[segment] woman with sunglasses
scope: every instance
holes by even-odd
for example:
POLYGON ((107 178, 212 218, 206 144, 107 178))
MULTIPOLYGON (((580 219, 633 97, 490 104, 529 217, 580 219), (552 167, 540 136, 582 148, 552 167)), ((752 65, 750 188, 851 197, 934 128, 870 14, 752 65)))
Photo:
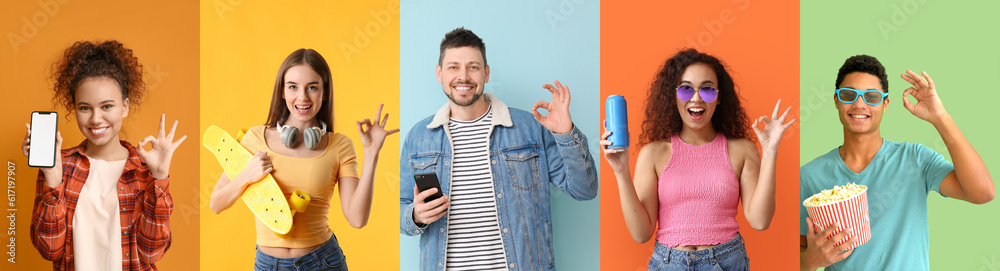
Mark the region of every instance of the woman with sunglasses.
MULTIPOLYGON (((706 270, 720 267, 724 270, 748 270, 748 260, 736 218, 739 201, 743 201, 743 213, 754 230, 768 229, 775 210, 775 169, 777 150, 782 134, 795 120, 782 125, 790 109, 778 117, 780 99, 770 117, 762 116, 753 122, 753 130, 763 149, 763 156, 759 154, 749 132, 751 126, 735 90, 735 85, 725 66, 718 58, 686 48, 668 59, 658 72, 650 89, 640 143, 641 148, 633 176, 629 167, 628 149, 604 149, 604 157, 614 171, 618 184, 623 213, 628 230, 635 241, 645 244, 655 233, 656 245, 649 263, 649 270, 706 270)), ((608 140, 611 132, 605 131, 600 144, 606 147, 614 143, 608 140)))
POLYGON ((256 218, 257 251, 254 270, 348 270, 345 256, 333 232, 328 225, 328 215, 335 186, 338 190, 343 215, 352 227, 361 228, 367 224, 371 210, 375 170, 380 150, 387 136, 396 133, 398 129, 385 131, 388 115, 382 115, 380 105, 374 120, 366 119, 356 123, 364 153, 363 167, 365 171, 359 174, 353 142, 346 135, 333 132, 334 103, 331 71, 326 61, 317 51, 310 49, 298 49, 285 58, 277 74, 267 123, 249 129, 240 142, 254 154, 245 170, 232 177, 222 174, 212 193, 209 207, 217 214, 231 207, 247 187, 270 173, 286 195, 300 189, 311 197, 306 211, 294 215, 292 230, 286 235, 279 236, 256 218))
MULTIPOLYGON (((79 129, 86 139, 72 148, 61 150, 62 140, 60 131, 56 136, 55 167, 39 169, 30 231, 32 243, 46 260, 53 261, 53 270, 156 270, 155 262, 161 259, 171 244, 170 216, 173 206, 170 191, 170 166, 173 154, 186 137, 174 141, 177 121, 165 132, 165 115, 160 115, 158 136, 149 135, 135 145, 121 139, 120 135, 125 117, 139 107, 146 91, 141 64, 131 50, 117 40, 100 42, 79 41, 68 47, 53 66, 54 99, 74 115, 79 129), (142 148, 151 142, 151 151, 142 148)), ((30 124, 23 143, 22 150, 27 157, 30 147, 30 124)))

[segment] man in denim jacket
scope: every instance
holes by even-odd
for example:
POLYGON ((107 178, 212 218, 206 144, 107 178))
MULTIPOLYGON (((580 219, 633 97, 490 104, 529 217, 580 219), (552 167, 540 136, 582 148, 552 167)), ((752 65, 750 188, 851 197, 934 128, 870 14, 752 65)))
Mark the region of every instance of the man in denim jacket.
POLYGON ((552 236, 549 182, 578 201, 593 199, 597 194, 597 175, 593 160, 587 148, 587 138, 573 125, 568 109, 570 98, 569 88, 556 81, 555 86, 547 84, 543 86, 552 93, 552 102, 538 101, 530 113, 508 107, 493 95, 483 93, 483 85, 488 82, 489 74, 483 41, 469 30, 458 28, 448 33, 442 41, 437 76, 449 101, 435 115, 422 120, 413 126, 405 140, 400 161, 400 228, 402 233, 411 236, 420 234, 420 270, 442 270, 446 268, 516 269, 547 270, 555 269, 552 236), (417 190, 413 175, 435 173, 445 196, 425 202, 425 198, 436 193, 437 189, 417 190), (542 117, 537 108, 545 109, 550 113, 542 117))

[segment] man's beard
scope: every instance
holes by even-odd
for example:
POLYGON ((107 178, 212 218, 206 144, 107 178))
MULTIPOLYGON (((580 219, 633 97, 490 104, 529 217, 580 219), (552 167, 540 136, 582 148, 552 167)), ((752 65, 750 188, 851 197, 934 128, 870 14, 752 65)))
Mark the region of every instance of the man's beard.
POLYGON ((446 94, 446 95, 451 101, 457 105, 462 106, 469 106, 473 104, 481 98, 483 94, 483 92, 478 92, 480 93, 475 93, 468 103, 461 103, 454 98, 451 94, 446 94))

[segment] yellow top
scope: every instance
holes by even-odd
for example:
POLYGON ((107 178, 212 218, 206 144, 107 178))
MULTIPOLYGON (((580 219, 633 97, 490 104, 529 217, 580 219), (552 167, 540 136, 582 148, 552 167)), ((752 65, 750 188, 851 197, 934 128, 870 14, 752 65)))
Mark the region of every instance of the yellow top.
POLYGON ((331 207, 330 202, 337 179, 345 177, 358 177, 356 157, 352 141, 345 135, 337 133, 328 133, 329 141, 322 155, 310 158, 296 158, 278 154, 269 149, 264 138, 264 126, 256 126, 249 129, 240 142, 253 153, 265 150, 270 157, 274 169, 271 173, 286 198, 295 190, 301 190, 312 198, 305 212, 295 214, 293 218, 293 227, 286 239, 278 236, 258 219, 255 218, 257 234, 257 244, 262 246, 296 248, 308 247, 324 243, 334 234, 328 224, 327 216, 331 207))

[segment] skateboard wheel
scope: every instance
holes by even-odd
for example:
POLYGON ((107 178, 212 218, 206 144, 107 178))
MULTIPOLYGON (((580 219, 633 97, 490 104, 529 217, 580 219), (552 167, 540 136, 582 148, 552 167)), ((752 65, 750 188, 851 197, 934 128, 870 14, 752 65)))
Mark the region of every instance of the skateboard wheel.
POLYGON ((293 210, 297 212, 304 212, 308 206, 308 204, 311 199, 307 194, 300 190, 295 190, 289 198, 289 202, 293 210))

